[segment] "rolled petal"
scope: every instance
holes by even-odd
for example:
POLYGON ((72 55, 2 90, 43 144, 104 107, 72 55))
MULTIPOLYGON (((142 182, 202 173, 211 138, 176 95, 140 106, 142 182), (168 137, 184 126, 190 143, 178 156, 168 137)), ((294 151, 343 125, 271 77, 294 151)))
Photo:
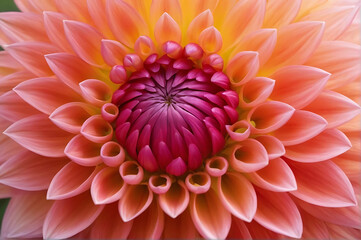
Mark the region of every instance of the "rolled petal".
POLYGON ((297 191, 290 192, 295 196, 309 203, 320 206, 329 207, 342 207, 355 206, 357 203, 353 188, 349 180, 343 171, 335 164, 331 161, 326 161, 309 164, 307 163, 298 163, 290 161, 290 166, 295 176, 298 185, 297 191))
POLYGON ((101 109, 101 114, 104 120, 106 120, 108 122, 113 122, 117 117, 119 113, 119 108, 115 105, 111 103, 107 103, 103 105, 101 109))
POLYGON ((4 163, 0 167, 0 183, 16 188, 29 191, 35 191, 47 189, 52 179, 59 170, 65 165, 67 161, 63 158, 51 159, 35 154, 26 150, 21 150, 23 151, 19 151, 12 156, 4 163))
POLYGON ((260 133, 266 133, 271 132, 283 126, 292 116, 295 110, 294 108, 287 104, 281 102, 275 101, 268 101, 261 104, 254 108, 248 113, 247 120, 253 123, 251 127, 251 132, 259 134, 260 133))
POLYGON ((268 165, 268 157, 267 152, 263 145, 257 141, 253 139, 247 139, 237 144, 233 145, 229 151, 230 154, 228 158, 229 163, 231 167, 240 172, 251 172, 259 170, 268 165))
POLYGON ((206 10, 195 17, 189 25, 187 31, 187 37, 189 42, 193 42, 195 43, 198 41, 200 33, 205 29, 212 26, 213 24, 213 17, 212 12, 208 9, 206 10))
POLYGON ((303 228, 301 216, 295 204, 289 196, 285 193, 278 193, 262 190, 257 192, 257 198, 258 202, 257 211, 254 219, 260 224, 264 227, 270 230, 284 235, 293 238, 300 238, 302 234, 303 228))
POLYGON ((245 221, 250 222, 253 218, 256 212, 257 206, 257 199, 255 191, 252 185, 242 174, 229 172, 224 175, 218 179, 217 184, 218 189, 219 197, 223 204, 226 209, 236 217, 245 221), (234 189, 238 189, 235 192, 234 189))
POLYGON ((260 55, 256 52, 249 51, 245 51, 237 54, 232 58, 228 64, 226 71, 227 74, 230 79, 231 84, 234 86, 240 86, 247 82, 253 78, 254 78, 258 71, 259 65, 259 60, 258 55, 260 55))
POLYGON ((105 164, 111 167, 118 167, 125 159, 125 152, 123 148, 118 143, 113 141, 109 141, 102 146, 100 151, 100 155, 102 159, 105 164))
POLYGON ((68 238, 80 232, 85 229, 94 222, 94 221, 99 215, 104 207, 104 205, 94 205, 94 204, 88 191, 72 198, 56 201, 55 202, 47 214, 43 227, 43 237, 46 239, 61 239, 68 238))
POLYGON ((99 205, 112 203, 120 199, 124 193, 126 188, 126 185, 120 175, 117 168, 105 168, 98 172, 92 181, 91 186, 91 195, 94 203, 99 205))
POLYGON ((119 202, 119 212, 120 216, 124 222, 130 221, 138 216, 144 212, 148 208, 151 203, 153 199, 153 193, 146 184, 142 184, 138 185, 129 185, 126 189, 122 197, 119 202))
POLYGON ((205 168, 206 170, 210 176, 217 177, 224 175, 227 172, 228 168, 228 161, 223 157, 219 156, 215 156, 211 158, 207 160, 206 159, 205 168))
POLYGON ((152 39, 147 36, 140 36, 135 43, 134 49, 136 54, 138 55, 143 59, 145 59, 152 54, 155 53, 155 47, 153 42, 152 39))
POLYGON ((284 146, 281 141, 274 137, 269 135, 262 135, 255 138, 258 141, 263 145, 267 152, 268 156, 268 157, 270 160, 275 159, 284 155, 285 154, 285 150, 284 146))
POLYGON ((180 214, 184 212, 188 205, 189 201, 189 193, 183 181, 179 180, 177 182, 173 182, 169 190, 164 194, 162 194, 158 196, 158 201, 159 205, 164 212, 169 216, 174 219, 178 217, 180 214))
POLYGON ((80 165, 85 166, 95 166, 98 164, 102 162, 102 160, 100 154, 101 145, 98 144, 90 141, 80 134, 77 135, 71 139, 64 150, 65 155, 71 159, 71 160, 80 165))
POLYGON ((198 42, 202 49, 207 53, 215 53, 221 50, 222 46, 222 37, 220 33, 215 27, 212 26, 205 29, 200 33, 199 37, 198 42))
POLYGON ((15 92, 28 103, 40 111, 48 115, 52 113, 55 109, 64 104, 70 102, 76 101, 80 101, 82 98, 71 89, 63 83, 57 79, 53 78, 36 78, 21 83, 14 88, 15 92), (58 90, 61 89, 61 91, 58 90))
POLYGON ((285 161, 284 162, 281 158, 277 158, 270 161, 268 165, 264 168, 255 172, 249 173, 248 172, 248 176, 251 182, 261 188, 275 192, 286 192, 293 191, 297 189, 297 184, 294 175, 292 171, 285 161))
POLYGON ((66 20, 62 22, 64 22, 64 28, 66 36, 75 53, 83 60, 88 63, 94 66, 99 67, 103 66, 104 62, 101 53, 101 41, 103 37, 101 33, 93 27, 87 24, 76 21, 66 20))
POLYGON ((211 179, 209 175, 207 173, 203 172, 200 172, 196 173, 192 173, 187 176, 185 180, 185 183, 189 191, 192 192, 196 194, 201 194, 206 192, 210 189, 211 183, 211 179))
POLYGON ((155 38, 158 44, 161 45, 166 42, 168 41, 172 41, 180 44, 182 35, 181 30, 179 26, 175 20, 167 13, 166 12, 162 14, 162 15, 157 22, 155 26, 154 32, 155 38))
POLYGON ((264 28, 270 27, 279 28, 286 25, 290 24, 295 18, 297 15, 301 5, 302 0, 296 0, 292 1, 284 0, 279 1, 275 0, 269 0, 271 1, 267 1, 267 4, 265 17, 263 25, 264 28))
POLYGON ((238 142, 245 140, 250 134, 250 126, 248 122, 244 120, 236 122, 232 125, 226 125, 226 129, 231 139, 235 141, 240 141, 238 142))
POLYGON ((172 218, 168 216, 165 216, 164 226, 163 237, 165 239, 198 239, 201 237, 197 231, 193 223, 190 215, 189 210, 184 211, 182 214, 175 218, 172 218))
POLYGON ((101 106, 111 101, 112 92, 111 91, 110 87, 105 83, 99 80, 95 79, 88 79, 79 83, 80 89, 84 98, 89 102, 97 106, 101 106))
POLYGON ((89 140, 96 143, 104 143, 111 140, 113 136, 113 129, 111 125, 106 121, 103 119, 101 115, 94 115, 86 120, 83 124, 80 133, 89 140))
POLYGON ((119 216, 117 208, 117 204, 113 203, 115 204, 110 204, 106 205, 102 212, 92 225, 89 238, 94 239, 126 239, 128 236, 133 225, 133 221, 127 222, 123 222, 119 216))
POLYGON ((143 179, 144 173, 143 169, 137 162, 133 161, 127 161, 120 165, 119 172, 123 179, 127 184, 136 185, 140 183, 143 179))
POLYGON ((351 148, 351 143, 347 137, 339 130, 335 129, 327 129, 322 132, 313 138, 305 142, 295 145, 286 147, 286 152, 285 156, 295 161, 304 162, 304 163, 311 162, 317 162, 329 159, 337 156, 345 152, 351 148))
POLYGON ((310 59, 304 64, 316 67, 324 70, 332 74, 326 86, 329 89, 334 89, 341 86, 345 85, 361 77, 361 70, 358 66, 359 62, 361 47, 357 44, 339 41, 326 41, 321 43, 318 49, 314 53, 310 59))
POLYGON ((131 6, 127 3, 121 0, 117 0, 113 1, 106 1, 106 11, 109 24, 110 28, 115 36, 120 42, 129 47, 133 47, 135 42, 139 36, 144 35, 149 35, 147 30, 147 26, 144 20, 136 10, 131 6))
POLYGON ((215 239, 223 239, 227 236, 231 226, 231 214, 224 208, 222 203, 213 189, 210 189, 207 193, 201 194, 191 194, 190 207, 190 211, 193 222, 198 231, 204 238, 215 239))
POLYGON ((46 115, 42 114, 38 114, 23 119, 12 124, 4 133, 18 143, 29 150, 34 152, 40 155, 50 157, 60 157, 64 156, 64 150, 67 143, 70 139, 72 135, 63 131, 58 128, 50 121, 46 115))
POLYGON ((1 232, 2 237, 9 238, 42 238, 42 229, 44 221, 46 215, 53 203, 52 201, 47 201, 45 197, 45 192, 20 192, 13 196, 12 197, 7 208, 4 216, 3 221, 1 232))
POLYGON ((297 65, 293 66, 287 66, 279 70, 269 77, 275 80, 275 85, 272 93, 270 97, 275 100, 287 103, 298 109, 306 106, 319 95, 322 90, 330 77, 330 73, 328 73, 320 69, 312 67, 297 65))
POLYGON ((163 194, 167 192, 170 188, 172 183, 170 177, 167 175, 163 174, 158 176, 154 175, 149 178, 149 183, 148 181, 149 187, 154 193, 159 194, 163 194))
POLYGON ((327 126, 327 121, 320 116, 311 112, 302 110, 296 110, 290 120, 284 125, 280 128, 274 131, 273 135, 277 138, 282 142, 284 146, 294 145, 299 144, 308 140, 316 136, 322 132, 327 126))
POLYGON ((129 53, 127 48, 122 44, 118 42, 113 40, 104 39, 102 40, 101 41, 101 53, 104 60, 109 66, 122 65, 123 65, 123 60, 125 56, 125 55, 129 53))
POLYGON ((271 94, 273 90, 275 83, 276 82, 272 79, 263 77, 258 77, 251 79, 248 83, 244 84, 240 91, 240 104, 242 107, 249 108, 254 107, 263 102, 267 100, 267 99, 271 94))
POLYGON ((332 91, 324 91, 311 103, 303 109, 308 111, 313 112, 321 116, 327 120, 328 124, 327 128, 332 128, 340 126, 354 118, 354 117, 360 113, 360 107, 359 105, 343 95, 332 91))
POLYGON ((69 198, 78 195, 83 192, 87 191, 90 187, 93 179, 99 170, 94 167, 84 167, 76 164, 72 162, 70 162, 62 168, 55 176, 51 182, 49 188, 47 192, 47 199, 56 200, 69 198), (71 181, 68 180, 71 179, 71 181))

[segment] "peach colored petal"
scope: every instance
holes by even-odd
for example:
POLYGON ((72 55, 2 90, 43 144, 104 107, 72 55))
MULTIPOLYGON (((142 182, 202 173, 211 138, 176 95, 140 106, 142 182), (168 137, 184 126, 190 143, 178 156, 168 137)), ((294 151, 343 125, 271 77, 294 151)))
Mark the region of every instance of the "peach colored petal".
POLYGON ((64 33, 63 21, 67 19, 68 18, 64 15, 60 13, 47 11, 43 13, 44 17, 44 26, 47 34, 52 43, 53 43, 58 47, 67 52, 68 52, 72 53, 73 51, 66 38, 65 31, 64 33))
POLYGON ((286 152, 285 156, 293 160, 306 163, 313 162, 317 162, 329 159, 337 156, 345 152, 351 148, 351 143, 345 135, 340 130, 334 129, 327 129, 322 132, 316 136, 305 142, 299 144, 286 147, 286 152))
POLYGON ((163 233, 162 238, 167 239, 200 239, 201 237, 197 231, 193 223, 190 215, 189 210, 187 210, 184 212, 176 218, 172 218, 166 215, 165 218, 164 225, 164 229, 163 233))
MULTIPOLYGON (((12 73, 16 71, 17 70, 23 70, 23 66, 16 60, 7 52, 5 51, 1 51, 0 54, 0 64, 1 74, 3 74, 2 72, 5 71, 9 71, 6 73, 12 73)), ((8 75, 6 74, 4 74, 4 76, 8 75)))
POLYGON ((2 229, 1 230, 1 236, 5 238, 42 238, 42 229, 44 220, 46 215, 53 203, 52 201, 47 201, 44 192, 20 192, 13 196, 12 196, 3 219, 2 229))
POLYGON ((299 144, 308 140, 316 136, 322 132, 326 128, 328 123, 325 119, 318 115, 308 111, 300 110, 296 110, 290 120, 284 125, 280 128, 273 132, 273 136, 277 138, 282 142, 284 146, 294 145, 299 144))
POLYGON ((60 157, 64 156, 64 149, 71 136, 70 134, 63 131, 58 128, 50 121, 46 115, 42 114, 36 114, 18 121, 10 126, 4 133, 25 148, 38 154, 43 156, 54 157, 60 157))
POLYGON ((182 42, 181 41, 182 35, 181 30, 179 26, 175 20, 167 13, 166 12, 161 15, 155 26, 154 33, 155 38, 158 44, 161 45, 168 41, 172 41, 178 43, 182 42))
POLYGON ((162 234, 164 227, 164 215, 161 209, 158 204, 156 204, 153 200, 153 203, 149 206, 147 210, 134 220, 134 223, 132 229, 128 238, 131 239, 159 239, 162 234))
POLYGON ((211 158, 206 160, 205 164, 205 168, 209 175, 215 177, 219 177, 223 175, 227 172, 228 168, 228 161, 223 157, 219 156, 215 156, 211 158))
POLYGON ((64 154, 77 164, 84 166, 95 166, 100 163, 102 162, 102 160, 100 156, 100 151, 101 145, 90 141, 80 134, 78 134, 69 141, 64 150, 64 154))
POLYGON ((110 39, 114 39, 113 33, 111 31, 107 21, 106 8, 106 0, 90 0, 92 1, 87 1, 87 5, 89 13, 93 21, 97 28, 105 37, 110 39))
POLYGON ((101 107, 102 106, 106 103, 110 102, 112 97, 112 91, 109 86, 109 85, 102 81, 95 79, 88 79, 79 83, 80 88, 83 98, 93 105, 101 107))
POLYGON ((82 125, 88 118, 96 113, 96 109, 92 105, 80 102, 69 102, 59 107, 53 111, 49 117, 51 121, 55 124, 60 128, 68 132, 76 134, 80 133, 82 125))
POLYGON ((181 25, 182 21, 182 11, 179 0, 152 0, 150 8, 150 22, 153 27, 159 18, 164 14, 162 13, 167 13, 172 18, 180 25, 181 25))
POLYGON ((236 170, 240 172, 251 172, 256 171, 268 165, 268 156, 266 150, 261 143, 253 139, 247 139, 237 144, 234 144, 229 151, 228 161, 231 167, 236 170))
MULTIPOLYGON (((354 21, 343 34, 341 34, 337 40, 349 42, 356 44, 358 44, 361 42, 361 38, 359 34, 360 24, 360 22, 354 21)), ((354 19, 357 20, 357 19, 358 18, 354 19)))
POLYGON ((22 71, 20 71, 12 73, 2 77, 0 77, 0 94, 2 94, 8 91, 10 91, 16 86, 20 83, 26 80, 31 79, 36 77, 35 75, 31 73, 26 70, 22 71))
POLYGON ((349 26, 352 22, 358 12, 359 7, 351 6, 334 6, 336 7, 331 7, 313 11, 308 15, 302 18, 301 21, 322 21, 326 22, 324 35, 323 40, 334 40, 338 38, 349 26))
POLYGON ((205 238, 216 239, 223 239, 227 236, 231 226, 231 215, 223 206, 216 193, 212 188, 207 193, 201 194, 191 194, 190 205, 190 213, 194 224, 199 233, 205 238))
POLYGON ((338 41, 326 41, 321 44, 312 57, 304 64, 320 68, 332 74, 331 77, 326 86, 329 89, 333 89, 347 84, 355 80, 359 80, 361 76, 361 70, 358 65, 361 54, 361 49, 360 45, 346 42, 338 41))
POLYGON ((258 52, 259 56, 260 67, 261 65, 262 67, 266 61, 267 63, 267 61, 271 55, 275 47, 277 39, 277 30, 275 29, 262 29, 255 31, 247 35, 237 44, 235 48, 230 55, 230 59, 231 58, 236 54, 242 51, 253 51, 258 52))
POLYGON ((113 40, 103 39, 101 42, 101 53, 104 60, 109 66, 122 65, 123 65, 123 60, 125 56, 125 55, 129 53, 128 51, 129 51, 124 45, 119 42, 113 40))
POLYGON ((54 75, 53 74, 45 60, 44 55, 56 52, 58 51, 58 48, 50 44, 38 42, 25 42, 21 43, 16 43, 9 45, 5 46, 6 51, 19 62, 28 70, 37 76, 41 77, 54 75))
POLYGON ((136 40, 139 36, 144 35, 148 35, 147 25, 144 20, 136 10, 131 6, 127 3, 121 0, 116 0, 112 1, 106 1, 106 9, 107 17, 110 28, 115 36, 120 42, 129 47, 133 47, 136 40))
POLYGON ((294 176, 292 171, 289 167, 286 162, 284 162, 281 158, 277 158, 270 161, 268 165, 262 169, 255 172, 248 173, 247 175, 250 181, 254 184, 261 188, 271 191, 276 192, 286 192, 293 191, 297 189, 297 184, 294 176))
POLYGON ((29 0, 14 0, 14 2, 19 9, 23 12, 37 12, 37 11, 32 4, 30 4, 29 0))
POLYGON ((101 115, 94 115, 86 120, 83 124, 80 133, 89 140, 96 143, 103 143, 107 142, 111 140, 113 136, 113 129, 111 125, 106 121, 103 119, 101 115))
POLYGON ((12 156, 4 163, 0 167, 0 183, 16 188, 28 191, 35 191, 47 189, 52 179, 59 170, 66 164, 67 160, 63 158, 57 158, 49 160, 49 158, 37 155, 24 149, 25 150, 19 151, 12 156))
POLYGON ((288 65, 299 65, 305 63, 307 60, 313 53, 319 45, 321 41, 323 35, 324 27, 324 23, 315 21, 307 21, 290 24, 280 28, 278 32, 277 41, 275 48, 272 55, 265 65, 264 67, 268 72, 272 72, 278 68, 288 65))
POLYGON ((268 156, 269 159, 271 160, 282 156, 285 154, 285 150, 284 146, 281 141, 274 137, 269 135, 262 135, 255 138, 258 141, 263 145, 267 152, 268 156))
POLYGON ((104 207, 103 205, 98 206, 93 204, 89 192, 85 192, 72 198, 56 201, 55 202, 47 214, 43 227, 43 235, 44 239, 59 239, 68 238, 78 233, 88 227, 99 215, 104 207))
POLYGON ((43 21, 42 16, 32 13, 5 12, 0 13, 0 30, 4 35, 8 37, 10 41, 6 43, 8 44, 18 42, 34 41, 45 42, 49 41, 43 26, 43 21))
POLYGON ((227 237, 227 239, 238 239, 251 240, 252 238, 247 227, 244 223, 244 222, 234 217, 232 217, 232 223, 231 228, 227 237))
POLYGON ((140 183, 143 179, 144 175, 144 171, 142 167, 135 161, 126 161, 122 163, 119 169, 119 172, 125 183, 133 185, 136 185, 140 183))
POLYGON ((53 0, 28 0, 30 6, 31 6, 37 11, 40 13, 43 13, 43 11, 57 11, 57 6, 56 8, 55 1, 53 0))
POLYGON ((329 239, 329 233, 327 227, 327 225, 322 221, 310 215, 303 211, 300 211, 302 217, 303 225, 303 232, 302 237, 308 239, 321 239, 319 240, 325 239, 329 239))
POLYGON ((219 197, 223 204, 226 209, 234 216, 244 221, 251 222, 255 214, 257 207, 257 199, 256 194, 252 185, 242 174, 236 173, 231 173, 229 172, 224 175, 218 178, 217 183, 219 197), (234 189, 238 189, 235 192, 234 189))
POLYGON ((295 65, 291 66, 287 66, 280 69, 269 77, 275 80, 275 85, 272 93, 270 97, 275 100, 287 103, 291 105, 295 108, 302 108, 307 105, 318 96, 326 84, 331 74, 322 70, 317 68, 299 65, 295 65))
POLYGON ((210 189, 211 185, 211 179, 209 175, 205 172, 195 172, 197 173, 192 173, 188 174, 185 180, 185 183, 189 191, 194 193, 197 194, 201 194, 206 192, 210 189))
POLYGON ((271 94, 275 84, 275 81, 272 79, 264 77, 258 77, 251 79, 249 82, 245 83, 241 89, 239 94, 240 98, 240 105, 245 108, 249 108, 254 107, 263 102, 267 100, 267 99, 270 95, 271 94))
POLYGON ((120 216, 125 223, 132 220, 143 213, 149 206, 152 202, 153 198, 153 193, 146 184, 141 184, 137 185, 129 185, 126 189, 122 197, 119 202, 119 212, 120 216), (136 196, 136 198, 133 197, 136 196))
POLYGON ((118 167, 125 159, 125 151, 122 146, 120 146, 117 142, 111 141, 109 141, 102 146, 100 151, 100 155, 102 159, 105 164, 111 167, 118 167))
POLYGON ((101 54, 101 41, 103 37, 99 31, 93 27, 87 24, 75 21, 67 20, 63 21, 64 25, 64 30, 68 41, 72 47, 74 51, 81 59, 90 64, 96 67, 102 67, 104 64, 101 54))
POLYGON ((303 227, 301 217, 296 205, 289 196, 285 193, 276 193, 263 190, 261 191, 257 191, 257 198, 258 202, 257 211, 254 219, 260 224, 264 227, 270 230, 284 235, 293 238, 300 238, 302 234, 303 227))
POLYGON ((302 1, 303 0, 295 0, 291 1, 285 0, 268 0, 267 3, 266 12, 264 21, 263 26, 265 28, 271 27, 278 28, 289 24, 294 20, 297 15, 301 5, 302 1))
POLYGON ((317 9, 321 7, 326 3, 329 1, 327 0, 302 0, 301 6, 297 17, 296 19, 298 20, 302 17, 310 13, 311 10, 317 9))
POLYGON ((155 46, 152 40, 152 39, 147 36, 140 36, 135 43, 134 50, 136 54, 140 56, 144 61, 147 57, 156 52, 155 46))
POLYGON ((213 24, 213 17, 212 12, 208 9, 200 13, 191 21, 188 27, 187 32, 187 37, 189 42, 194 42, 194 43, 198 42, 199 36, 202 31, 207 28, 212 26, 213 24))
POLYGON ((271 132, 283 126, 292 116, 295 110, 295 109, 288 104, 276 101, 268 101, 259 105, 254 108, 248 113, 247 120, 252 123, 251 130, 252 133, 266 133, 271 132))
POLYGON ((55 109, 64 104, 68 102, 78 101, 81 100, 81 97, 63 83, 55 78, 36 78, 21 83, 14 88, 14 91, 23 99, 37 109, 42 112, 46 114, 51 114, 55 109), (60 88, 63 91, 59 91, 60 88))
POLYGON ((266 1, 264 0, 255 1, 249 0, 243 0, 236 3, 232 7, 227 15, 225 16, 223 24, 220 31, 224 39, 223 40, 225 48, 229 48, 237 44, 241 37, 250 32, 260 28, 263 22, 266 6, 266 1))
POLYGON ((0 96, 0 117, 7 120, 11 122, 15 122, 22 119, 33 115, 39 113, 39 112, 26 102, 13 91, 10 91, 5 93, 0 96))
POLYGON ((124 193, 126 188, 126 185, 120 175, 117 168, 104 168, 96 175, 92 181, 91 188, 91 192, 92 198, 95 204, 108 204, 116 201, 120 199, 124 193))
POLYGON ((78 165, 72 162, 67 163, 55 176, 51 182, 49 188, 47 192, 47 199, 54 200, 64 199, 68 198, 73 197, 88 190, 90 187, 93 179, 100 170, 93 167, 86 167, 78 165))
POLYGON ((98 75, 93 68, 83 61, 78 57, 71 54, 65 53, 56 53, 52 54, 45 55, 45 58, 49 66, 56 76, 67 85, 77 92, 81 92, 80 91, 79 83, 86 79, 97 78, 98 75))
POLYGON ((72 20, 80 21, 81 22, 92 23, 92 20, 89 14, 87 5, 85 0, 76 1, 70 0, 54 0, 56 4, 58 11, 69 17, 72 20))
POLYGON ((189 193, 183 181, 176 181, 178 182, 173 182, 169 190, 164 194, 159 195, 158 200, 159 205, 164 212, 169 216, 174 219, 178 217, 180 214, 184 212, 188 205, 189 201, 189 193))
POLYGON ((132 221, 128 222, 124 222, 120 219, 119 214, 117 210, 117 204, 113 203, 115 204, 110 204, 106 205, 102 212, 92 225, 89 239, 126 239, 128 236, 132 227, 133 223, 132 221))
POLYGON ((237 122, 232 125, 226 125, 226 129, 231 139, 239 142, 244 140, 248 138, 250 134, 250 125, 247 121, 243 120, 237 122))
POLYGON ((307 163, 298 163, 289 161, 289 165, 294 173, 297 182, 298 190, 291 192, 293 195, 309 203, 320 206, 329 207, 342 207, 355 206, 357 202, 351 183, 345 174, 337 165, 330 161, 326 161, 309 164, 307 163), (331 177, 333 181, 330 181, 331 177))
POLYGON ((254 78, 258 71, 259 65, 259 60, 258 55, 260 55, 256 52, 250 51, 245 51, 237 54, 230 60, 227 66, 226 71, 232 85, 235 86, 240 86, 247 82, 253 78, 254 78))
POLYGON ((209 53, 209 54, 218 52, 222 47, 222 37, 220 33, 215 27, 211 26, 202 31, 199 36, 198 41, 199 44, 202 49, 207 53, 209 53))

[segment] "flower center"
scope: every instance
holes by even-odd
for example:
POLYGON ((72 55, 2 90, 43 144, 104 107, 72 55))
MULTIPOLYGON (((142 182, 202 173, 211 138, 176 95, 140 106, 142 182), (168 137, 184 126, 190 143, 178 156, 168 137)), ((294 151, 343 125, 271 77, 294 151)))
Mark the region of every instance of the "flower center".
POLYGON ((117 139, 125 148, 130 156, 135 159, 147 170, 151 172, 158 171, 165 171, 172 175, 180 176, 188 170, 193 170, 201 167, 203 159, 221 150, 225 143, 224 137, 226 133, 225 125, 234 123, 239 118, 236 109, 238 105, 238 98, 233 98, 238 95, 230 89, 229 79, 222 73, 210 68, 206 70, 196 67, 194 62, 186 58, 173 59, 165 55, 159 58, 155 55, 151 55, 144 61, 143 68, 130 74, 128 81, 119 88, 113 95, 113 103, 119 107, 119 115, 116 121, 115 131, 117 139))

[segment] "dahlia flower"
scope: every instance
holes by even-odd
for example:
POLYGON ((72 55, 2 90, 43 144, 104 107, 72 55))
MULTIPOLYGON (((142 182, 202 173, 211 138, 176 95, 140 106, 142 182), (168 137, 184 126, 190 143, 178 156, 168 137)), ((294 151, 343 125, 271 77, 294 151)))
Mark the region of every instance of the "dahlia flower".
POLYGON ((0 13, 0 43, 5 50, 0 53, 0 148, 0 196, 11 198, 4 217, 1 232, 2 238, 89 239, 178 239, 196 238, 219 239, 267 239, 271 238, 342 239, 361 239, 360 188, 360 138, 359 107, 361 67, 360 62, 359 0, 102 0, 14 0, 21 11, 0 13))

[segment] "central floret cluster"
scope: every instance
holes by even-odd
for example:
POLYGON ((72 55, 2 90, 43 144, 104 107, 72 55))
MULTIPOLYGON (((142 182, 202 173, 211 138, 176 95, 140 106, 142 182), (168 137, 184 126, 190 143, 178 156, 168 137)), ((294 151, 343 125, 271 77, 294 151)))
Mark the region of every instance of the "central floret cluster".
POLYGON ((154 53, 144 61, 141 69, 130 74, 126 83, 121 86, 113 95, 113 103, 119 107, 119 115, 116 121, 116 127, 115 131, 117 139, 121 145, 125 146, 129 156, 135 159, 147 170, 151 172, 160 171, 165 171, 171 175, 180 176, 188 170, 193 170, 200 167, 204 159, 224 148, 225 143, 226 125, 232 124, 238 120, 238 113, 236 109, 238 105, 238 94, 231 89, 228 77, 220 71, 216 70, 210 66, 197 67, 196 62, 186 57, 173 58, 166 55, 159 57, 154 53))

